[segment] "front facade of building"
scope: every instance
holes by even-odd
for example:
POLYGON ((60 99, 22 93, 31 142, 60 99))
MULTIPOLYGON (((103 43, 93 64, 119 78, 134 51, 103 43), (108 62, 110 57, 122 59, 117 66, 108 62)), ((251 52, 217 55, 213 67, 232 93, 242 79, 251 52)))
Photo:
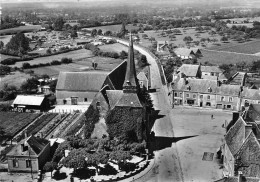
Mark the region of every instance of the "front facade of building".
POLYGON ((50 154, 50 142, 47 140, 40 138, 32 136, 30 136, 23 140, 19 143, 7 154, 8 162, 8 171, 11 172, 37 172, 42 169, 44 165, 49 158, 50 154))

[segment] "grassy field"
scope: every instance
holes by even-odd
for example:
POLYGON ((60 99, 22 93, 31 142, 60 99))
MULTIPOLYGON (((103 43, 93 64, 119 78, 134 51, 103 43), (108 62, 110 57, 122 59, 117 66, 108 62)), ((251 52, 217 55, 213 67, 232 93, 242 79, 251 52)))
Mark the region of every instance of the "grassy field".
POLYGON ((239 53, 228 52, 209 50, 201 49, 203 57, 199 58, 198 61, 202 63, 206 62, 206 61, 213 64, 217 65, 224 64, 222 63, 228 64, 232 63, 233 64, 244 61, 248 63, 254 61, 259 60, 260 57, 252 55, 238 54, 239 53))
POLYGON ((18 72, 12 72, 12 74, 4 76, 5 77, 0 77, 0 91, 3 88, 4 84, 15 85, 18 89, 21 85, 21 84, 29 78, 32 77, 28 74, 23 73, 16 71, 18 72))
MULTIPOLYGON (((101 29, 103 33, 107 31, 118 32, 119 32, 122 26, 120 23, 119 25, 115 25, 103 26, 88 28, 89 29, 101 29)), ((134 26, 131 24, 128 25, 126 25, 126 29, 130 31, 130 30, 137 29, 140 27, 134 26)))
POLYGON ((19 57, 8 55, 0 54, 0 61, 1 61, 8 58, 19 58, 19 57))
POLYGON ((260 48, 259 50, 260 44, 260 40, 255 40, 251 41, 243 43, 228 43, 224 45, 219 46, 215 46, 208 49, 215 50, 230 52, 233 52, 249 54, 255 54, 259 52, 260 52, 260 48))
MULTIPOLYGON (((162 32, 162 30, 158 31, 157 32, 153 30, 149 31, 145 31, 144 33, 139 33, 140 40, 140 44, 146 47, 150 46, 153 44, 148 40, 150 39, 144 39, 142 38, 142 34, 147 34, 149 38, 152 37, 154 37, 156 41, 169 41, 169 43, 173 43, 175 45, 179 47, 183 47, 185 46, 185 42, 183 40, 185 36, 192 36, 190 37, 194 40, 192 41, 200 41, 201 38, 207 38, 220 40, 220 36, 219 35, 215 35, 214 37, 210 35, 209 34, 208 32, 200 33, 199 32, 200 36, 196 37, 195 34, 197 34, 197 30, 196 32, 194 28, 187 29, 185 30, 182 28, 178 28, 181 32, 181 34, 177 35, 175 35, 176 37, 177 38, 172 40, 171 42, 169 36, 164 37, 160 35, 162 32)), ((213 46, 213 43, 211 42, 207 43, 206 41, 206 46, 209 47, 213 46)), ((202 48, 201 44, 197 47, 202 48)), ((220 43, 219 41, 218 43, 220 43)))
POLYGON ((31 65, 35 64, 44 63, 49 63, 53 61, 54 60, 61 60, 63 57, 72 58, 73 60, 87 58, 87 57, 91 57, 93 56, 91 52, 91 51, 85 49, 81 49, 79 50, 73 51, 61 54, 55 55, 44 57, 35 58, 35 59, 28 61, 18 62, 14 65, 11 66, 15 67, 13 66, 21 67, 23 63, 27 62, 31 64, 31 65))
POLYGON ((99 47, 102 51, 113 52, 121 53, 119 52, 124 51, 128 52, 128 47, 125 46, 121 44, 117 43, 113 44, 108 44, 100 46, 99 47))
POLYGON ((94 61, 98 63, 98 65, 97 70, 110 71, 113 69, 123 61, 121 59, 117 59, 100 57, 93 57, 91 58, 84 58, 83 60, 74 62, 70 64, 65 64, 61 65, 44 67, 31 69, 29 70, 33 70, 35 74, 40 74, 38 75, 46 74, 53 77, 57 77, 60 71, 61 72, 69 71, 76 72, 89 70, 93 70, 92 65, 92 61, 94 61))
POLYGON ((28 26, 21 26, 14 28, 0 30, 0 35, 4 35, 6 34, 10 35, 11 34, 15 34, 21 32, 26 33, 24 32, 28 32, 39 31, 41 29, 41 25, 30 25, 28 26))

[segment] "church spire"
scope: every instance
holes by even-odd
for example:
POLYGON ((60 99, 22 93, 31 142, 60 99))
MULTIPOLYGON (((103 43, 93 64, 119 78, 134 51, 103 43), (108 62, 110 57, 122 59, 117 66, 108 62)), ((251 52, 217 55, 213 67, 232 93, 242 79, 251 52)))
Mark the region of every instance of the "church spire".
POLYGON ((123 86, 123 91, 126 92, 136 93, 137 92, 138 84, 136 73, 135 66, 134 56, 134 52, 132 39, 132 35, 130 32, 130 36, 129 41, 130 39, 128 55, 127 67, 126 71, 125 80, 123 86))

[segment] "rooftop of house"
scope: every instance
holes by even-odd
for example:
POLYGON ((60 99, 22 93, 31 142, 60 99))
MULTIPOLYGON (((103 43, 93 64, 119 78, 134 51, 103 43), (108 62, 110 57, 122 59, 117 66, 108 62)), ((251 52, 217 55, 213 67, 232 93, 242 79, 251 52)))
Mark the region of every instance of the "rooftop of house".
POLYGON ((29 155, 33 157, 38 157, 40 154, 44 149, 44 148, 51 142, 47 140, 39 137, 29 136, 18 143, 7 155, 8 156, 29 156, 29 155), (27 150, 22 151, 22 143, 26 148, 27 146, 27 150))
POLYGON ((217 66, 201 66, 201 72, 209 72, 220 73, 224 72, 217 66))
POLYGON ((174 51, 176 55, 186 56, 195 55, 194 51, 192 49, 184 48, 176 48, 174 51))
POLYGON ((179 73, 183 73, 188 77, 196 77, 198 73, 199 67, 199 65, 185 64, 184 64, 179 68, 178 68, 177 72, 179 73))
POLYGON ((217 80, 199 79, 186 78, 181 78, 179 77, 174 81, 173 90, 186 91, 201 93, 205 93, 216 94, 232 96, 238 96, 240 90, 240 86, 238 85, 229 85, 221 84, 219 87, 217 80))
POLYGON ((41 105, 45 97, 42 95, 17 95, 17 96, 13 102, 13 105, 24 105, 39 106, 41 105))

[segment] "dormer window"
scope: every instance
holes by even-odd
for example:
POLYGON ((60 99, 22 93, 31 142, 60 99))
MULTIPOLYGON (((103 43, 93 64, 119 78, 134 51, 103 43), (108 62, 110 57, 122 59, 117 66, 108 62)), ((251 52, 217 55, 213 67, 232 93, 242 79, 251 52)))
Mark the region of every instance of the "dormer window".
POLYGON ((208 89, 208 92, 212 92, 212 90, 210 86, 208 89))
POLYGON ((189 86, 187 86, 187 90, 191 90, 191 87, 189 86))

